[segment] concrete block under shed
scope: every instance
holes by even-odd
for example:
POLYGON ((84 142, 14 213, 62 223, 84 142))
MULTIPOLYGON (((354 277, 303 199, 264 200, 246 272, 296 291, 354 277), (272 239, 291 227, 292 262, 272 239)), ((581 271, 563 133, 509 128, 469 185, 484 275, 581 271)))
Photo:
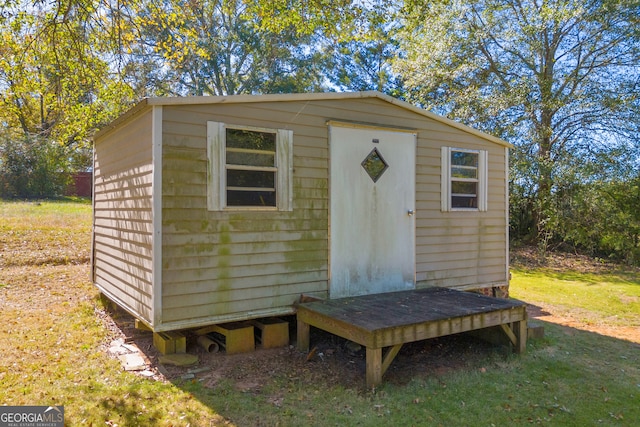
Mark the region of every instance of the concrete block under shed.
POLYGON ((272 317, 263 319, 255 320, 251 322, 258 332, 256 337, 264 349, 283 347, 289 345, 289 323, 281 319, 272 317))
POLYGON ((164 355, 178 353, 186 353, 186 338, 181 332, 162 332, 153 334, 153 344, 160 353, 164 355))
POLYGON ((234 322, 224 324, 207 326, 196 331, 196 335, 208 335, 213 333, 219 335, 221 347, 224 347, 227 354, 240 353, 254 351, 255 347, 254 336, 254 325, 247 322, 234 322))

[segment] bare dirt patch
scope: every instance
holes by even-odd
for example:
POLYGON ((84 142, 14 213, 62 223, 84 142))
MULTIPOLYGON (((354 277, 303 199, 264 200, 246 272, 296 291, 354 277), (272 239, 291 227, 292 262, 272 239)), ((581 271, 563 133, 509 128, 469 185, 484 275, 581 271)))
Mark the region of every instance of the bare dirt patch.
POLYGON ((640 268, 625 266, 600 258, 595 258, 580 254, 568 252, 547 252, 544 256, 540 256, 536 248, 532 246, 523 246, 510 248, 510 261, 513 266, 525 268, 546 268, 552 271, 564 272, 565 271, 574 271, 582 273, 608 273, 623 270, 627 272, 633 272, 640 273, 640 268))
POLYGON ((553 306, 538 304, 536 305, 528 305, 528 310, 529 318, 541 320, 547 322, 565 326, 573 329, 577 329, 591 332, 610 337, 629 341, 640 345, 640 328, 633 326, 625 326, 590 323, 581 320, 574 316, 567 314, 563 315, 553 314, 557 311, 553 306))
MULTIPOLYGON (((135 329, 133 317, 117 308, 111 308, 109 314, 102 316, 115 338, 136 344, 149 364, 142 375, 164 381, 198 381, 208 388, 227 387, 230 383, 236 390, 246 393, 262 393, 265 386, 274 378, 284 378, 286 383, 319 384, 336 384, 346 388, 365 391, 365 349, 336 336, 314 328, 311 332, 311 349, 310 354, 299 352, 295 346, 295 329, 291 328, 291 346, 274 349, 257 348, 254 352, 228 355, 224 351, 209 353, 197 344, 196 336, 187 332, 187 352, 198 356, 198 363, 192 366, 180 367, 159 364, 160 355, 153 345, 152 332, 135 329)), ((509 353, 508 348, 501 348, 467 335, 462 334, 418 342, 405 344, 385 375, 385 383, 406 384, 415 377, 439 377, 449 372, 472 366, 494 352, 509 353)), ((270 398, 273 404, 278 405, 279 398, 276 392, 270 398)), ((288 317, 291 326, 295 324, 295 317, 288 317)))

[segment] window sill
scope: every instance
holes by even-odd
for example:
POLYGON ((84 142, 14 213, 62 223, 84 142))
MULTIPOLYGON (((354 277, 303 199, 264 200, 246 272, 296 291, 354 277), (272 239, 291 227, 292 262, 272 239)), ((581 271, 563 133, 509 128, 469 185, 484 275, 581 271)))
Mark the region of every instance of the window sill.
POLYGON ((443 211, 441 212, 482 212, 480 209, 476 208, 451 208, 451 209, 443 211))
POLYGON ((232 211, 230 212, 241 211, 245 211, 268 212, 276 212, 280 210, 276 207, 268 206, 269 207, 251 206, 232 206, 230 207, 226 207, 221 210, 225 212, 232 211))

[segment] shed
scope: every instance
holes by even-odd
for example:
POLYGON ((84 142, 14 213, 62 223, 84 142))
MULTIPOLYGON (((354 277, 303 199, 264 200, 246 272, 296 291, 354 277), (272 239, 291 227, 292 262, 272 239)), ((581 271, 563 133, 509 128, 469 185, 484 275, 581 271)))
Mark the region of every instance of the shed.
POLYGON ((497 138, 377 92, 335 93, 158 98, 144 99, 95 136, 92 280, 101 292, 157 332, 295 313, 294 304, 302 294, 328 299, 432 287, 489 290, 508 287, 508 143, 497 138))

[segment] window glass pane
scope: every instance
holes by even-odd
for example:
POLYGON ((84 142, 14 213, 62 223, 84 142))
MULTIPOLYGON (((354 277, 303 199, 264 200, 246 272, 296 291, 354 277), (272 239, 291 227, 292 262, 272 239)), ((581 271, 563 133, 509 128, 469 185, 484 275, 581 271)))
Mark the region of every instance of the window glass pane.
POLYGON ((275 173, 271 171, 253 171, 241 170, 227 169, 227 187, 251 187, 268 188, 272 189, 275 188, 275 173))
POLYGON ((228 150, 226 154, 226 163, 234 165, 241 165, 262 166, 273 167, 275 164, 275 154, 252 153, 242 152, 236 152, 228 150))
POLYGON ((467 166, 478 167, 478 153, 474 153, 457 151, 451 151, 451 166, 467 166))
POLYGON ((361 164, 370 177, 374 183, 379 179, 389 166, 388 165, 378 150, 375 147, 367 156, 362 162, 361 164))
POLYGON ((452 181, 451 186, 451 193, 456 195, 460 194, 471 195, 477 195, 477 188, 478 182, 470 182, 452 181))
POLYGON ((464 197, 452 196, 451 201, 451 208, 478 208, 477 197, 464 197))
POLYGON ((227 190, 227 206, 269 206, 276 207, 276 191, 247 191, 227 190))
POLYGON ((466 178, 477 179, 477 168, 464 167, 456 166, 452 166, 451 170, 451 174, 452 178, 466 178))
POLYGON ((276 173, 273 169, 276 165, 276 132, 247 130, 226 128, 226 182, 227 206, 276 206, 276 173), (253 169, 269 168, 273 170, 242 170, 241 166, 249 166, 253 169))
POLYGON ((271 151, 275 152, 276 148, 276 134, 272 133, 228 128, 226 130, 226 144, 227 148, 239 148, 260 150, 271 151))

